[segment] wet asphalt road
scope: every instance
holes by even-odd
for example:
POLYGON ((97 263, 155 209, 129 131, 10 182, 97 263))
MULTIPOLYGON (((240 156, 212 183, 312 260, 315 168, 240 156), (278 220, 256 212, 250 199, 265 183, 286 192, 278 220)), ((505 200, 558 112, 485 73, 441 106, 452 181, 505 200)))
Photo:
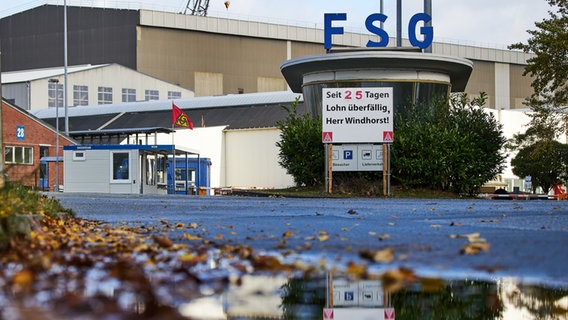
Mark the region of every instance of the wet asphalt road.
POLYGON ((184 223, 198 223, 198 229, 167 229, 168 235, 174 241, 185 242, 184 233, 200 236, 215 243, 244 244, 253 247, 256 251, 289 250, 308 260, 325 258, 339 264, 350 261, 369 262, 359 256, 360 250, 381 250, 392 247, 395 259, 389 263, 370 263, 371 268, 381 269, 402 266, 413 269, 421 275, 452 278, 487 277, 492 278, 514 276, 524 281, 564 287, 568 287, 568 201, 538 200, 522 201, 394 199, 315 199, 238 197, 152 196, 93 194, 52 193, 48 196, 57 197, 65 207, 73 209, 82 218, 148 228, 160 234, 165 219, 169 224, 184 223), (489 250, 475 255, 465 255, 459 252, 468 242, 467 238, 455 236, 476 233, 490 244, 489 250))

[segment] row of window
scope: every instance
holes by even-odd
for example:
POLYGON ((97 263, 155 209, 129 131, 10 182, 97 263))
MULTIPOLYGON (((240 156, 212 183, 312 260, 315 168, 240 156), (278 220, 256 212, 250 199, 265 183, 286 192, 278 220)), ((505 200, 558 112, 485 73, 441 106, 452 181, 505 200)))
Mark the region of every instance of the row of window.
MULTIPOLYGON (((63 107, 63 84, 55 83, 48 83, 48 107, 63 107)), ((88 94, 88 86, 82 85, 73 85, 73 106, 85 105, 89 105, 88 94)), ((106 87, 98 86, 98 105, 107 104, 113 104, 113 87, 106 87)), ((122 102, 136 102, 136 89, 128 88, 122 88, 122 102)), ((145 90, 145 101, 154 100, 159 100, 159 90, 145 90)), ((168 100, 179 99, 181 98, 181 91, 168 91, 168 100)))
POLYGON ((33 147, 13 146, 5 146, 5 153, 4 160, 6 164, 24 164, 33 165, 33 147))

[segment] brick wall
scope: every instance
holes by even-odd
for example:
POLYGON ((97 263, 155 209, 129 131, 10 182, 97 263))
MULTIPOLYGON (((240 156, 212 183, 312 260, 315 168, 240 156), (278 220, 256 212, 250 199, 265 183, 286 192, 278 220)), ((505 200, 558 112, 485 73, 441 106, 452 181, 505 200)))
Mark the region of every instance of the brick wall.
MULTIPOLYGON (((9 182, 19 182, 26 186, 33 187, 39 187, 40 175, 39 169, 40 153, 40 147, 47 148, 49 157, 56 155, 56 135, 55 130, 40 120, 30 115, 26 111, 2 101, 2 119, 3 151, 7 146, 22 147, 29 147, 33 148, 33 160, 32 164, 21 164, 5 163, 5 169, 9 182), (23 127, 23 136, 21 130, 19 138, 17 132, 18 126, 23 127)), ((63 157, 63 146, 72 145, 74 141, 61 134, 59 140, 59 156, 63 157)), ((51 191, 55 183, 55 163, 49 163, 49 188, 51 191)), ((63 184, 63 163, 59 163, 59 183, 63 184)), ((5 151, 3 153, 5 157, 5 151)))

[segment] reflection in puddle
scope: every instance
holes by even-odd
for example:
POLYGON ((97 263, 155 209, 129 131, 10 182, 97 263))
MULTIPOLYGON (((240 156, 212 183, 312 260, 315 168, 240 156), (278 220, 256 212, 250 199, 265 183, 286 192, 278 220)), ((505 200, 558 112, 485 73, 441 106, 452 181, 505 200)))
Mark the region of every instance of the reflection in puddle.
POLYGON ((463 280, 446 280, 427 278, 404 279, 404 285, 384 275, 375 279, 355 280, 336 274, 323 276, 297 277, 272 276, 264 275, 254 276, 248 275, 230 283, 223 294, 215 294, 181 305, 179 310, 183 315, 193 319, 343 319, 355 320, 364 319, 505 319, 568 319, 568 289, 549 288, 532 285, 524 285, 511 278, 504 278, 491 281, 463 280))

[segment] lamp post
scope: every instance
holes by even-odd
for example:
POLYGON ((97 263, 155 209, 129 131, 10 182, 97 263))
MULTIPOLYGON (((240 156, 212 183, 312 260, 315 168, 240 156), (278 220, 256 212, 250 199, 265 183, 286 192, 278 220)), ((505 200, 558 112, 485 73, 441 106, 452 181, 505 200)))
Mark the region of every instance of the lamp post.
POLYGON ((54 191, 58 192, 59 190, 59 114, 58 109, 59 111, 58 100, 58 88, 59 80, 57 79, 48 79, 49 83, 54 84, 55 88, 55 92, 54 103, 56 110, 56 153, 55 151, 56 164, 55 171, 56 169, 55 184, 54 191))

